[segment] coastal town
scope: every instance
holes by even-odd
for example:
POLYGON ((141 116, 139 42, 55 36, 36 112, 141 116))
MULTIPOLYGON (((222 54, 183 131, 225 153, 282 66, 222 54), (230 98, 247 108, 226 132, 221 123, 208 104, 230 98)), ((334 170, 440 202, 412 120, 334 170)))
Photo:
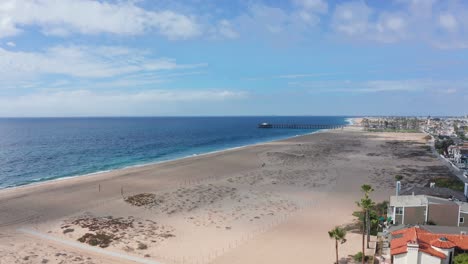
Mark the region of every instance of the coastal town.
MULTIPOLYGON (((377 133, 381 132, 404 133, 425 133, 429 151, 448 169, 444 172, 450 176, 442 181, 436 176, 430 175, 441 171, 429 172, 423 176, 431 179, 424 184, 417 184, 401 175, 396 174, 394 178, 394 194, 387 200, 377 204, 368 197, 373 190, 370 185, 363 185, 361 188, 365 195, 358 203, 363 211, 356 214, 363 236, 363 248, 361 252, 353 257, 356 262, 369 263, 393 263, 397 264, 412 263, 430 264, 435 263, 448 264, 457 263, 468 263, 468 225, 468 124, 468 116, 463 117, 381 117, 363 118, 360 124, 367 131, 377 133), (362 252, 369 252, 369 256, 365 255, 367 259, 362 258, 362 252), (366 246, 364 249, 364 234, 367 234, 366 246), (371 233, 376 236, 370 238, 371 233)), ((342 232, 347 232, 345 227, 342 232)))

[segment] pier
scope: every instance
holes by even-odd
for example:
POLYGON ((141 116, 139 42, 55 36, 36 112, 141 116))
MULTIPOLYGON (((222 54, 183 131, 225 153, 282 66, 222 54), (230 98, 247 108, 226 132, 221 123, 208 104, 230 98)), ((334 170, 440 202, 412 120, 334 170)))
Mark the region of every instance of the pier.
POLYGON ((337 129, 342 128, 346 125, 322 124, 280 124, 264 123, 260 123, 262 124, 258 124, 258 128, 271 128, 292 129, 337 129))

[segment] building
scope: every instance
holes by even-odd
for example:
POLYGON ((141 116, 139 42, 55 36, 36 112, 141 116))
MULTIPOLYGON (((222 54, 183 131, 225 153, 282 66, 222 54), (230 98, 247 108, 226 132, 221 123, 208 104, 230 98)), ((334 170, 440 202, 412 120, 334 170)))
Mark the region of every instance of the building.
POLYGON ((408 188, 403 188, 399 193, 399 195, 424 195, 431 196, 448 199, 456 200, 464 202, 467 202, 467 198, 465 196, 463 192, 453 190, 449 188, 442 187, 438 187, 434 185, 433 187, 424 187, 412 186, 408 188))
POLYGON ((468 203, 448 199, 425 195, 401 195, 399 196, 391 196, 388 215, 392 217, 394 225, 414 225, 433 224, 443 226, 453 226, 468 227, 468 203))
POLYGON ((463 145, 453 145, 448 147, 448 150, 449 158, 453 160, 453 162, 457 163, 461 163, 466 162, 466 161, 468 158, 468 143, 464 143, 463 145))
POLYGON ((458 252, 468 250, 468 236, 463 231, 459 234, 433 233, 423 228, 417 226, 403 229, 391 233, 390 250, 391 257, 394 264, 452 264, 454 256, 458 252))

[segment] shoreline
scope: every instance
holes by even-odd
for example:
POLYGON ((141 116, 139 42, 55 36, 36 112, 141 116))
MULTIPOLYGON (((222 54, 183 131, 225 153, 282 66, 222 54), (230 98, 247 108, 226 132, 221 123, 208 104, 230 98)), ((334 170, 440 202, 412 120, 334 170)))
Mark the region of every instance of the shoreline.
MULTIPOLYGON (((40 178, 31 182, 13 186, 0 187, 0 193, 9 190, 16 190, 32 186, 41 186, 48 183, 59 182, 81 178, 87 178, 95 176, 99 176, 103 174, 132 169, 137 168, 147 167, 176 161, 198 157, 202 157, 214 154, 236 150, 245 148, 252 147, 264 144, 272 143, 295 138, 330 131, 330 129, 319 129, 319 130, 311 132, 304 134, 289 136, 282 138, 270 140, 239 146, 196 154, 185 156, 164 160, 149 162, 121 167, 105 170, 82 174, 53 178, 44 179, 40 178)), ((351 126, 355 124, 355 118, 345 118, 344 121, 348 123, 343 126, 351 126)))
MULTIPOLYGON (((398 158, 399 151, 412 152, 424 142, 422 134, 368 133, 355 125, 328 131, 323 130, 299 136, 160 163, 97 174, 92 177, 80 177, 6 189, 0 192, 0 225, 0 233, 10 238, 0 244, 0 254, 7 263, 20 262, 25 259, 36 260, 47 259, 50 264, 68 263, 79 257, 77 264, 89 264, 86 259, 95 264, 130 264, 127 260, 93 252, 93 247, 78 239, 86 234, 99 230, 117 236, 108 246, 107 251, 169 264, 181 263, 192 264, 211 262, 215 264, 256 263, 307 263, 311 258, 321 263, 332 263, 334 257, 333 242, 325 231, 339 225, 345 225, 353 221, 352 213, 356 210, 355 202, 361 198, 360 185, 371 184, 376 190, 371 197, 376 201, 383 201, 393 193, 395 168, 412 171, 420 166, 436 165, 440 162, 431 157, 422 158, 398 158), (400 151, 386 147, 396 141, 405 143, 400 151), (138 205, 140 197, 154 199, 155 203, 138 205), (57 241, 71 242, 78 247, 43 239, 42 234, 57 241), (20 230, 29 230, 40 236, 25 233, 20 230), (108 220, 119 221, 116 227, 108 220)), ((360 236, 350 233, 349 242, 342 246, 340 255, 344 258, 359 251, 360 236)))

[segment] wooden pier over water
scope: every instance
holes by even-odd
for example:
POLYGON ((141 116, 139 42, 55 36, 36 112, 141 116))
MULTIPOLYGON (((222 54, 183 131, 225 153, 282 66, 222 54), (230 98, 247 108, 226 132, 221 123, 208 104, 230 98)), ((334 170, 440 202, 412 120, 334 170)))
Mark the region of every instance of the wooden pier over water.
POLYGON ((343 128, 345 125, 322 124, 280 124, 264 123, 260 123, 262 124, 258 124, 258 128, 271 128, 292 129, 334 129, 343 128))

